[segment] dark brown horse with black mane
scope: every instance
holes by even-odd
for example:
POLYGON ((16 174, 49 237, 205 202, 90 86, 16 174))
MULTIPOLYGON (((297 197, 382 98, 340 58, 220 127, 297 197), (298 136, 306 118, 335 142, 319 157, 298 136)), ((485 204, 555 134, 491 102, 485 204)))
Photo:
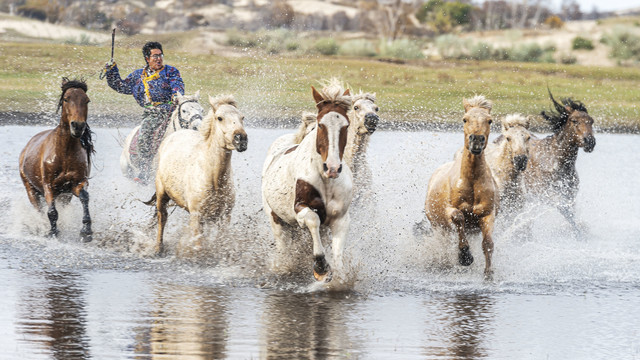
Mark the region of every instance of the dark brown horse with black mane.
MULTIPOLYGON (((86 190, 91 164, 91 156, 94 152, 92 140, 92 133, 87 123, 88 104, 90 100, 87 94, 87 84, 82 80, 69 80, 63 77, 62 90, 58 105, 58 111, 62 108, 60 124, 55 128, 38 133, 27 144, 21 153, 19 171, 30 201, 36 209, 42 209, 41 201, 43 196, 48 206, 47 214, 51 225, 49 236, 56 236, 58 232, 57 225, 58 213, 55 206, 55 200, 61 195, 71 193, 79 198, 83 207, 83 226, 80 234, 83 241, 88 242, 92 240, 91 220, 88 207, 89 196, 86 190)), ((69 201, 70 196, 62 199, 69 201)))
POLYGON ((524 173, 525 183, 529 192, 536 198, 555 206, 571 225, 576 234, 578 230, 574 217, 575 200, 579 187, 579 179, 575 166, 580 146, 588 153, 592 152, 596 143, 592 127, 594 122, 583 103, 567 98, 558 103, 553 97, 549 89, 550 97, 554 105, 555 111, 541 113, 545 120, 550 123, 553 129, 553 134, 543 139, 531 139, 531 144, 529 164, 524 173))

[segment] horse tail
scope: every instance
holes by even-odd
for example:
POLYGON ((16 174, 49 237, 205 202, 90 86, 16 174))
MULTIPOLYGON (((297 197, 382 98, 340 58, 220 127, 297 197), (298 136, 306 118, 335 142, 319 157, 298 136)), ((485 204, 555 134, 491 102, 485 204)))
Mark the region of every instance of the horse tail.
POLYGON ((143 203, 144 204, 148 206, 155 206, 155 203, 157 199, 157 195, 158 194, 154 193, 150 200, 146 201, 142 201, 143 203))

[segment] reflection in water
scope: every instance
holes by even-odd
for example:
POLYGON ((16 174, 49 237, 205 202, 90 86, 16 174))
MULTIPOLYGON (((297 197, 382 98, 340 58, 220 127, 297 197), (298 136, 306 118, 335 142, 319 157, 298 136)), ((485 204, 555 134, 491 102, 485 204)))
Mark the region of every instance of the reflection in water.
POLYGON ((347 318, 352 304, 339 293, 320 293, 308 294, 282 293, 278 292, 269 295, 265 300, 265 307, 263 318, 261 342, 264 347, 261 354, 261 358, 276 359, 307 358, 316 359, 333 358, 337 356, 347 356, 348 354, 341 353, 341 349, 351 349, 350 352, 358 352, 348 335, 347 327, 348 323, 347 318))
POLYGON ((182 358, 199 359, 218 359, 225 358, 228 333, 228 321, 226 316, 228 297, 225 291, 219 288, 213 288, 175 285, 171 287, 164 285, 156 288, 155 294, 156 298, 152 303, 152 308, 148 316, 148 328, 140 328, 136 331, 135 340, 136 344, 135 353, 153 358, 167 358, 167 356, 178 356, 182 358))
POLYGON ((449 315, 448 326, 445 330, 448 333, 446 337, 450 340, 448 357, 458 359, 475 359, 487 357, 487 341, 491 336, 491 321, 493 317, 492 310, 493 301, 489 296, 481 294, 456 294, 450 299, 444 301, 445 312, 449 315))
POLYGON ((22 335, 22 340, 42 349, 46 356, 56 359, 82 359, 90 357, 86 327, 85 291, 84 278, 78 274, 65 272, 45 272, 44 277, 45 284, 34 289, 26 289, 25 293, 20 295, 19 307, 20 319, 17 323, 17 332, 22 335))

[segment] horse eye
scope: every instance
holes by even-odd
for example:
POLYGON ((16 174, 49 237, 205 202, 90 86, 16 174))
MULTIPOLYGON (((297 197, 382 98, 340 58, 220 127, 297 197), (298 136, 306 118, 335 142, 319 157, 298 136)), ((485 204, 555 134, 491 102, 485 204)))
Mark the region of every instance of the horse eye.
POLYGON ((359 106, 354 106, 354 110, 357 110, 355 111, 359 110, 359 106))
POLYGON ((467 119, 465 118, 463 118, 463 122, 466 123, 467 121, 467 119))
POLYGON ((490 124, 492 124, 492 120, 491 119, 487 122, 490 124))
POLYGON ((529 141, 530 139, 529 135, 526 139, 526 141, 529 141))
POLYGON ((376 107, 375 110, 377 113, 379 111, 379 107, 376 107))
POLYGON ((507 137, 506 140, 510 142, 511 140, 511 138, 507 137))
POLYGON ((224 120, 221 118, 223 117, 221 117, 216 118, 220 121, 224 120))
POLYGON ((68 98, 63 98, 64 103, 65 102, 68 102, 68 98))

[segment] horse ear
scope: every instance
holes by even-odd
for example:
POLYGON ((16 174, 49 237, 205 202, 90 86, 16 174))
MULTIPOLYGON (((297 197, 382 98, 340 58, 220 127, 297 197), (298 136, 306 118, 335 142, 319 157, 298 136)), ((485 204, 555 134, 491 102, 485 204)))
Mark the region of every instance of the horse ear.
POLYGON ((465 110, 465 112, 468 112, 469 108, 471 108, 471 106, 468 101, 467 99, 463 98, 463 106, 465 110))
POLYGON ((343 96, 350 96, 350 89, 346 89, 346 90, 343 94, 343 96))
POLYGON ((182 101, 183 97, 183 95, 181 93, 177 92, 175 93, 174 94, 174 99, 178 104, 182 101))
POLYGON ((571 106, 567 105, 564 106, 564 107, 567 113, 570 114, 574 112, 574 110, 571 106))
POLYGON ((200 96, 200 90, 197 90, 195 94, 194 93, 194 98, 197 100, 199 100, 200 96))
POLYGON ((214 112, 216 111, 217 106, 216 106, 214 101, 216 100, 210 95, 208 96, 208 100, 214 112))
POLYGON ((61 86, 63 86, 70 81, 69 80, 67 77, 62 77, 62 81, 61 86))
POLYGON ((312 90, 312 94, 314 99, 316 103, 316 107, 320 108, 319 107, 318 104, 325 100, 324 99, 320 93, 314 88, 316 87, 311 86, 312 90))

